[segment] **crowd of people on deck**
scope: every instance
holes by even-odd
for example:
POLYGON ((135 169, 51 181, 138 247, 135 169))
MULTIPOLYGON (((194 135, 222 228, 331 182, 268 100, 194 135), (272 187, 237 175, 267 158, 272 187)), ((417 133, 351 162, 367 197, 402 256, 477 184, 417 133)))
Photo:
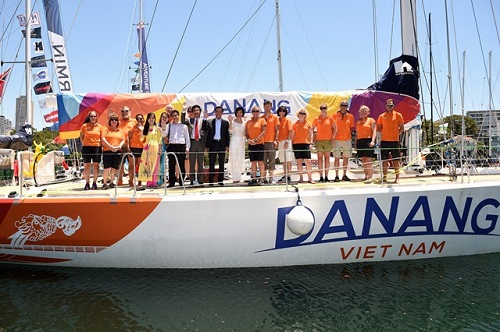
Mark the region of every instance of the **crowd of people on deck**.
POLYGON ((183 113, 168 104, 158 120, 155 113, 143 114, 137 111, 134 119, 128 106, 121 107, 120 116, 111 109, 107 111, 107 126, 99 124, 97 111, 90 111, 80 133, 84 166, 85 190, 98 190, 97 182, 101 160, 103 165, 102 190, 123 185, 124 163, 121 156, 127 152, 128 172, 128 186, 137 185, 137 189, 156 188, 163 185, 169 187, 189 185, 196 187, 204 185, 205 180, 211 185, 224 186, 225 162, 228 157, 228 171, 233 183, 240 183, 246 168, 245 160, 247 153, 251 164, 251 177, 247 185, 254 186, 279 182, 291 182, 292 166, 295 161, 297 166, 298 182, 316 183, 312 176, 313 170, 311 159, 313 150, 317 153, 317 162, 320 182, 328 182, 331 167, 330 156, 334 157, 334 182, 351 181, 347 174, 348 160, 353 156, 352 136, 355 132, 354 147, 363 166, 364 176, 363 181, 371 183, 373 176, 373 161, 378 132, 384 181, 391 161, 396 175, 395 183, 399 182, 400 134, 405 130, 402 114, 394 110, 394 100, 388 99, 385 104, 386 110, 376 120, 370 117, 370 108, 364 104, 360 108, 357 122, 348 109, 348 101, 342 100, 337 111, 329 116, 327 102, 319 105, 320 114, 310 121, 308 109, 300 109, 295 112, 297 120, 293 122, 288 116, 289 108, 280 105, 274 115, 271 101, 263 101, 264 112, 259 106, 252 106, 250 117, 246 120, 244 107, 236 107, 233 115, 223 118, 224 109, 220 106, 215 107, 213 118, 198 105, 189 106, 183 113), (275 180, 276 160, 277 155, 283 167, 284 174, 279 180, 275 180), (205 154, 208 154, 208 177, 204 174, 205 154))

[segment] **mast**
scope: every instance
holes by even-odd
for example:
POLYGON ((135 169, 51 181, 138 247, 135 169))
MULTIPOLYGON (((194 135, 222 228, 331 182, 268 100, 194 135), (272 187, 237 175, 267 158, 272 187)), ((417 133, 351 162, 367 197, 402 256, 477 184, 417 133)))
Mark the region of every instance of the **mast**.
POLYGON ((280 23, 279 4, 279 0, 275 0, 276 8, 276 17, 277 37, 277 55, 278 65, 279 85, 279 91, 283 93, 283 82, 282 71, 281 52, 280 31, 280 23))
MULTIPOLYGON (((453 91, 452 87, 451 66, 450 47, 449 28, 448 21, 447 0, 445 0, 446 25, 447 44, 448 66, 448 79, 450 95, 450 128, 451 126, 450 138, 453 137, 454 133, 454 128, 453 126, 454 122, 452 117, 453 115, 453 102, 452 91, 453 91)), ((445 141, 446 139, 446 131, 445 133, 445 141)))
POLYGON ((460 157, 461 177, 463 183, 464 174, 463 163, 463 159, 465 147, 464 148, 465 142, 465 120, 464 101, 464 97, 465 89, 464 91, 465 83, 465 59, 466 53, 464 50, 463 55, 463 72, 462 76, 461 97, 461 111, 462 115, 461 128, 461 137, 462 135, 460 157))
POLYGON ((25 11, 26 15, 25 22, 25 71, 26 99, 27 121, 33 127, 33 112, 31 100, 32 99, 31 86, 31 31, 31 0, 26 0, 25 5, 25 11))
POLYGON ((489 125, 488 132, 488 142, 489 140, 488 149, 488 157, 492 158, 492 121, 493 123, 492 114, 492 101, 491 80, 491 65, 492 51, 490 51, 489 54, 489 73, 488 77, 489 93, 489 110, 488 114, 489 122, 488 120, 489 125))
MULTIPOLYGON (((139 83, 140 85, 139 90, 141 93, 144 92, 143 71, 143 64, 142 53, 144 40, 143 39, 143 33, 139 33, 138 35, 139 39, 139 50, 140 54, 139 63, 140 79, 139 83)), ((142 0, 140 0, 139 11, 139 22, 138 27, 142 27, 143 29, 143 8, 143 4, 142 0)))
POLYGON ((401 26, 402 48, 402 53, 405 55, 409 55, 417 57, 416 36, 416 13, 415 0, 400 0, 401 20, 401 26))
POLYGON ((430 69, 430 106, 431 110, 430 119, 431 123, 430 124, 430 130, 431 136, 430 145, 434 144, 434 131, 433 104, 433 66, 432 45, 432 40, 431 17, 431 13, 429 13, 429 39, 430 69))

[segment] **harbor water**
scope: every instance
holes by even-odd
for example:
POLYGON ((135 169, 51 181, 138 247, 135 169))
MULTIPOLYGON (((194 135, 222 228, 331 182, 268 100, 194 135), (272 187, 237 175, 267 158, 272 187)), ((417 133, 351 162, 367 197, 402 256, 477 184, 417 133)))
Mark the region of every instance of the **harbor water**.
POLYGON ((500 253, 474 256, 396 262, 247 269, 181 270, 155 269, 93 269, 0 265, 0 331, 500 331, 500 253))

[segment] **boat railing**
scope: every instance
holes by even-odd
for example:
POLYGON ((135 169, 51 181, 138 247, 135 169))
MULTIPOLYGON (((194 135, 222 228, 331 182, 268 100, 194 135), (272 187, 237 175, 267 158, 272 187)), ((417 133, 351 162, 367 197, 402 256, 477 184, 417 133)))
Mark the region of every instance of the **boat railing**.
MULTIPOLYGON (((175 158, 176 162, 176 167, 179 173, 179 180, 182 185, 183 189, 183 193, 185 196, 186 192, 186 189, 184 175, 181 171, 177 154, 173 152, 167 152, 163 154, 165 155, 164 162, 164 168, 165 172, 168 168, 167 169, 168 163, 168 156, 171 155, 175 158)), ((164 189, 164 195, 167 195, 167 191, 168 185, 167 186, 165 182, 164 189)))
MULTIPOLYGON (((136 160, 132 152, 125 152, 124 154, 123 152, 121 159, 119 169, 122 169, 123 166, 125 161, 125 158, 129 156, 128 161, 132 160, 132 165, 129 164, 129 172, 132 171, 134 172, 133 191, 133 196, 136 196, 137 192, 136 184, 135 167, 136 160)), ((118 196, 118 186, 113 187, 115 192, 115 197, 118 196)), ((103 181, 104 183, 104 178, 103 181)))

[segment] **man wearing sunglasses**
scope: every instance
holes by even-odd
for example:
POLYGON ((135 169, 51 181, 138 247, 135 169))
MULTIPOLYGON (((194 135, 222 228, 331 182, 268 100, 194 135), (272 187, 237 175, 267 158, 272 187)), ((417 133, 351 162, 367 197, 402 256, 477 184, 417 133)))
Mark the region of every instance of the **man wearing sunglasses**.
POLYGON ((392 159, 396 177, 394 184, 399 182, 399 173, 400 161, 399 163, 400 153, 399 136, 404 130, 404 123, 402 114, 394 110, 395 107, 393 99, 387 99, 385 105, 386 111, 378 117, 377 124, 377 131, 381 133, 381 139, 380 150, 382 160, 383 176, 384 181, 386 181, 389 164, 389 159, 392 159))

